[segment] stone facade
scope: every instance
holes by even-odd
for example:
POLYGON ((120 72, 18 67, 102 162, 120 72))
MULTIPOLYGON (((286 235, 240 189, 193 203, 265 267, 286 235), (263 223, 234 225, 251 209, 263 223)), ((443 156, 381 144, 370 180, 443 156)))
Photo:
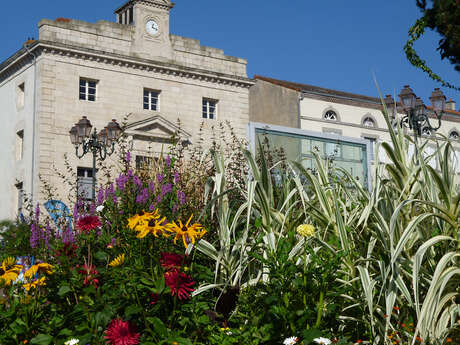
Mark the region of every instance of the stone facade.
MULTIPOLYGON (((43 191, 40 187, 39 174, 52 185, 58 186, 61 193, 66 191, 55 170, 65 171, 63 156, 67 154, 72 167, 92 167, 90 154, 80 160, 75 157, 68 133, 70 129, 83 115, 88 117, 95 128, 102 129, 112 118, 120 121, 128 114, 129 127, 128 134, 133 140, 133 155, 145 155, 151 141, 159 143, 155 149, 159 151, 163 142, 179 129, 176 125, 178 118, 181 122, 180 135, 193 142, 204 120, 205 135, 210 135, 209 128, 221 121, 229 121, 239 136, 246 137, 246 126, 249 120, 249 87, 254 84, 246 75, 246 60, 225 55, 223 50, 201 46, 198 40, 173 35, 169 34, 169 14, 173 4, 168 0, 130 0, 116 11, 118 24, 100 20, 97 24, 65 19, 39 21, 39 39, 19 51, 0 66, 0 101, 4 110, 1 114, 8 126, 2 126, 2 147, 13 147, 19 130, 24 130, 23 158, 18 160, 13 149, 2 153, 0 158, 8 168, 7 178, 0 188, 1 203, 10 207, 0 207, 0 219, 14 217, 17 210, 15 198, 19 190, 14 186, 22 181, 25 194, 31 194, 35 202, 43 199, 43 191), (79 86, 82 80, 96 82, 95 101, 81 99, 79 86), (144 90, 152 90, 158 94, 158 106, 156 110, 144 109, 144 90), (203 98, 216 102, 217 109, 213 119, 204 119, 202 115, 203 98), (17 86, 22 80, 26 80, 25 106, 19 111, 16 106, 17 86), (36 84, 35 112, 33 108, 34 83, 36 84), (153 20, 156 24, 156 32, 146 25, 151 24, 153 20), (32 124, 35 117, 35 131, 32 124)), ((114 163, 114 158, 108 157, 108 164, 114 163)))

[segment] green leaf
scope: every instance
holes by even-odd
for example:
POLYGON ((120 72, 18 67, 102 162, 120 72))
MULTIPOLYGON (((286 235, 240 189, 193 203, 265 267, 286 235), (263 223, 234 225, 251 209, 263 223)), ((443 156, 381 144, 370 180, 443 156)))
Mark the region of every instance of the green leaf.
POLYGON ((106 253, 102 251, 99 251, 94 254, 94 258, 99 261, 107 261, 107 260, 109 257, 110 256, 106 253))
POLYGON ((49 335, 45 334, 40 334, 30 340, 31 344, 46 345, 48 345, 52 343, 53 337, 49 335))
POLYGON ((169 333, 167 328, 161 320, 157 317, 147 317, 147 321, 153 325, 155 331, 159 336, 164 338, 168 338, 168 333, 169 333))
POLYGON ((304 344, 309 344, 314 341, 313 340, 313 339, 321 337, 322 333, 320 330, 316 329, 313 328, 313 329, 304 330, 303 335, 304 338, 303 341, 304 344))
POLYGON ((125 310, 125 317, 129 319, 132 315, 140 313, 142 310, 142 308, 136 305, 129 305, 125 310))
POLYGON ((58 292, 58 295, 61 297, 65 295, 66 294, 71 291, 70 287, 66 285, 63 286, 62 285, 58 292))

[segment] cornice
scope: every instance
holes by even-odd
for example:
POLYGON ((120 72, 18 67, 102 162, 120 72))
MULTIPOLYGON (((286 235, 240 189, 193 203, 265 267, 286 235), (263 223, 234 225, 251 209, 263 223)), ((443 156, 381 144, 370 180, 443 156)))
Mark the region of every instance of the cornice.
MULTIPOLYGON (((250 87, 255 84, 251 79, 222 73, 204 70, 173 64, 133 57, 129 57, 86 48, 70 46, 54 42, 40 41, 31 49, 37 56, 42 54, 63 56, 98 62, 113 65, 121 66, 139 70, 175 76, 189 79, 198 80, 225 85, 246 88, 250 87)), ((0 82, 8 78, 30 62, 31 57, 27 60, 27 51, 22 49, 0 66, 4 67, 0 72, 0 82)))
POLYGON ((118 14, 118 13, 122 12, 128 7, 135 4, 136 3, 138 3, 152 7, 168 11, 172 8, 173 8, 175 4, 171 2, 167 1, 162 1, 162 3, 156 2, 158 1, 146 0, 131 0, 126 3, 115 10, 114 13, 118 14))

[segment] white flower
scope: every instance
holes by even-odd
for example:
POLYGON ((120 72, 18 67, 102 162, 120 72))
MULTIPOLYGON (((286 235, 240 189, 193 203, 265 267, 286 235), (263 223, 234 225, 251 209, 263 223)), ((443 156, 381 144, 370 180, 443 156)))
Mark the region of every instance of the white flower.
POLYGON ((77 345, 79 344, 79 340, 74 338, 71 339, 64 343, 64 345, 77 345))
MULTIPOLYGON (((98 212, 102 212, 104 208, 104 205, 99 205, 101 206, 96 207, 96 211, 98 212)), ((71 345, 73 345, 72 343, 71 345)))
POLYGON ((315 338, 314 341, 319 344, 324 345, 330 345, 332 343, 331 340, 330 340, 326 338, 321 337, 319 338, 315 338))
POLYGON ((298 339, 298 338, 293 336, 293 337, 286 338, 283 343, 285 345, 293 345, 297 343, 298 339))

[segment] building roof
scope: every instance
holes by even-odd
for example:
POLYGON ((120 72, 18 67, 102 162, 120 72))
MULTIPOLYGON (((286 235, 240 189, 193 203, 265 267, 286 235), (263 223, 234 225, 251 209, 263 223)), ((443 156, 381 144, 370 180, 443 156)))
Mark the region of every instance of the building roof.
MULTIPOLYGON (((378 109, 382 109, 382 102, 380 98, 336 90, 326 88, 312 85, 280 80, 264 76, 254 75, 253 79, 265 81, 270 83, 301 92, 304 96, 308 95, 308 97, 315 98, 332 102, 364 107, 368 107, 378 109)), ((460 111, 457 111, 445 109, 444 112, 449 114, 448 116, 448 120, 459 122, 460 111)), ((428 110, 432 110, 432 107, 428 106, 428 110)))

